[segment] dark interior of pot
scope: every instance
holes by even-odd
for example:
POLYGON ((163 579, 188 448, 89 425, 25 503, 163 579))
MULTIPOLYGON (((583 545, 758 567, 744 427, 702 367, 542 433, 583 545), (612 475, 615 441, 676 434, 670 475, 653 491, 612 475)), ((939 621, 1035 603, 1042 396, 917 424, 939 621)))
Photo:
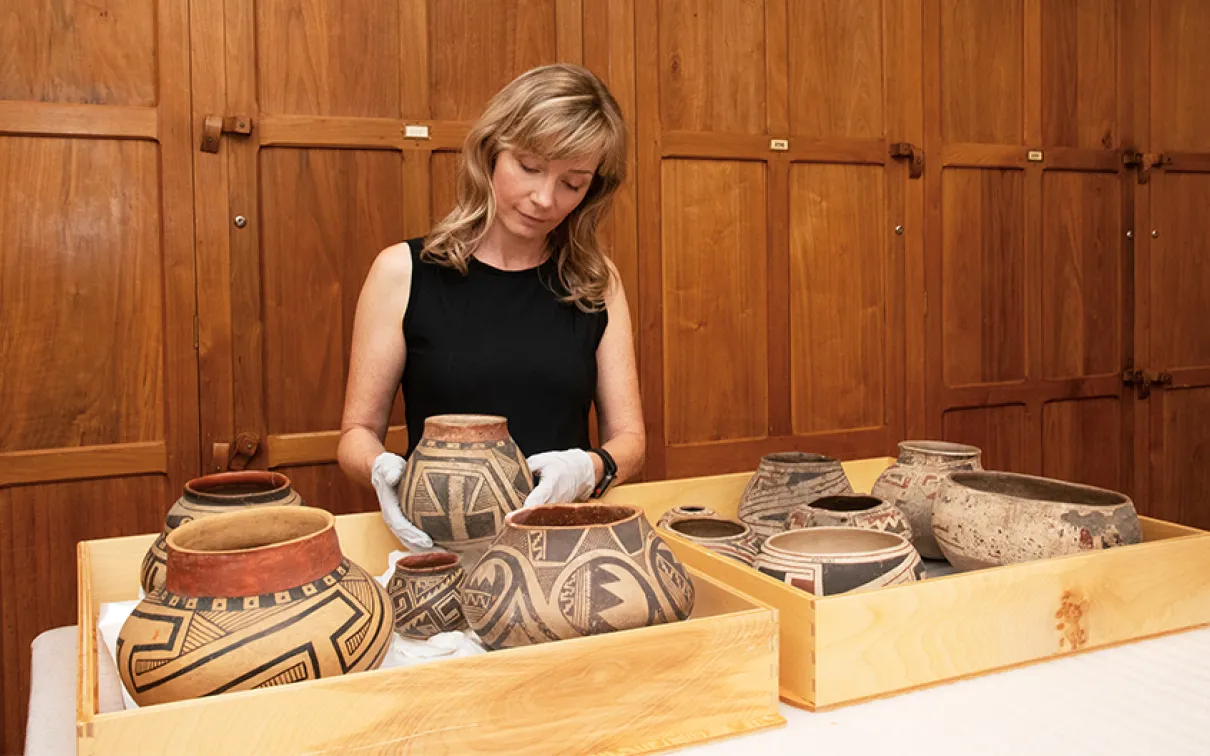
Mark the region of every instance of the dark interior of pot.
POLYGON ((806 555, 820 555, 857 554, 884 550, 903 544, 903 538, 884 532, 859 528, 844 528, 823 527, 790 531, 774 535, 766 542, 770 547, 806 555))
POLYGON ((277 507, 250 510, 211 517, 186 523, 168 536, 171 545, 178 550, 204 552, 242 551, 279 544, 314 535, 325 529, 333 519, 326 511, 299 507, 277 507))
POLYGON ((807 504, 810 508, 835 512, 851 512, 869 510, 879 505, 883 502, 876 497, 857 495, 853 496, 837 495, 821 497, 807 504))
POLYGON ((279 473, 267 472, 250 472, 237 474, 218 474, 193 480, 187 484, 187 489, 193 492, 210 496, 223 496, 238 497, 268 493, 283 487, 288 484, 287 478, 279 473))
POLYGON ((458 555, 453 553, 439 552, 416 554, 403 557, 397 560, 396 567, 408 570, 422 570, 449 567, 455 565, 459 560, 458 555))
POLYGON ((688 518, 672 523, 669 527, 674 531, 695 538, 721 538, 732 537, 742 534, 745 529, 743 525, 730 521, 711 518, 688 518))
POLYGON ((815 463, 830 462, 834 461, 832 458, 819 454, 800 452, 782 452, 767 455, 764 459, 771 462, 796 464, 797 463, 815 463))
POLYGON ((583 527, 595 525, 606 525, 620 522, 635 515, 637 510, 632 507, 597 505, 564 505, 560 504, 537 507, 520 510, 509 516, 513 525, 532 527, 583 527))
POLYGON ((963 472, 950 475, 953 482, 973 490, 1036 501, 1097 506, 1117 506, 1127 502, 1128 498, 1119 493, 1055 480, 1001 472, 963 472))

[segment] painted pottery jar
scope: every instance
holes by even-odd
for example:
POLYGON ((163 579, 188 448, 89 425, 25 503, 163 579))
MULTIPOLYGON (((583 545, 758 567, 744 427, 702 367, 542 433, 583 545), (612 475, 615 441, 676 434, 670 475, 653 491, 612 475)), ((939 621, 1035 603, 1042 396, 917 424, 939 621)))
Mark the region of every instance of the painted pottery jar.
POLYGON ((439 633, 466 629, 467 625, 462 610, 460 592, 465 576, 459 556, 448 551, 408 555, 398 559, 386 589, 392 601, 395 631, 408 639, 425 640, 439 633))
POLYGON ((1142 540, 1141 525, 1132 500, 1121 493, 1085 485, 1013 473, 984 471, 951 473, 942 483, 933 511, 934 532, 943 555, 958 570, 976 569, 1138 543, 1142 540))
POLYGON ((691 614, 695 597, 694 586, 683 566, 637 507, 593 504, 551 504, 526 508, 507 515, 503 531, 468 575, 462 591, 463 611, 470 625, 488 649, 500 649, 593 635, 683 620, 691 614))
POLYGON ((197 478, 186 482, 182 495, 168 511, 163 529, 144 557, 140 573, 140 584, 146 594, 163 585, 166 562, 166 538, 171 532, 185 523, 213 515, 227 513, 250 507, 275 506, 305 506, 302 497, 292 489, 291 481, 284 475, 275 472, 250 470, 218 473, 197 478))
POLYGON ((850 526, 890 532, 911 540, 912 531, 906 517, 897 507, 874 496, 858 494, 841 495, 820 497, 807 504, 801 505, 792 510, 787 519, 786 529, 791 530, 825 526, 850 526))
POLYGON ((664 528, 696 544, 749 566, 751 566, 759 550, 759 541, 749 527, 742 523, 715 517, 679 518, 671 522, 664 528))
POLYGON ((403 513, 412 523, 430 535, 435 543, 462 556, 463 565, 472 566, 500 532, 506 514, 521 508, 534 483, 524 456, 509 434, 505 417, 484 415, 442 415, 426 418, 422 437, 409 457, 402 483, 401 498, 403 513))
POLYGON ((714 509, 698 505, 681 505, 668 510, 657 520, 657 527, 666 528, 668 524, 677 520, 686 519, 715 518, 722 518, 714 509))
POLYGON ((871 490, 871 494, 899 508, 907 518, 912 530, 912 543, 925 559, 942 559, 942 553, 933 534, 932 515, 935 498, 943 477, 951 472, 982 470, 980 449, 969 445, 937 441, 904 441, 899 444, 899 455, 897 461, 880 475, 871 490))
POLYGON ((797 452, 787 452, 767 455, 763 457, 755 473, 742 494, 738 508, 739 519, 750 527, 761 541, 784 530, 786 518, 791 510, 820 496, 851 493, 851 485, 839 461, 822 455, 797 452))
POLYGON ((924 576, 924 569, 919 555, 906 538, 892 533, 853 527, 817 527, 786 532, 773 536, 765 541, 755 563, 756 568, 778 580, 819 596, 831 595, 917 581, 924 576))
POLYGON ((139 706, 273 686, 374 669, 382 664, 392 636, 392 616, 387 592, 374 578, 342 555, 333 516, 323 509, 295 507, 267 507, 216 515, 182 525, 167 536, 167 585, 152 592, 136 606, 120 631, 116 651, 119 673, 128 692, 139 706))

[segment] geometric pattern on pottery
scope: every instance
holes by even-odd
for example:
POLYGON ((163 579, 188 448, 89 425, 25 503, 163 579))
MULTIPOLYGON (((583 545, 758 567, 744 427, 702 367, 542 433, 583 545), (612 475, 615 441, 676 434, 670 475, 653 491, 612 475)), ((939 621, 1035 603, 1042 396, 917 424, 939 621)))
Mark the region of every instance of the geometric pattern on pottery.
POLYGON ((467 628, 462 609, 460 589, 465 577, 461 566, 452 565, 451 569, 429 575, 414 575, 397 568, 388 582, 387 589, 393 605, 394 625, 397 632, 408 638, 424 640, 436 634, 467 628))
POLYGON ((839 461, 815 454, 785 453, 764 456, 742 494, 739 505, 739 519, 750 527, 761 540, 784 531, 787 515, 794 508, 821 496, 852 493, 851 485, 839 461))
POLYGON ((859 564, 817 563, 813 564, 777 565, 766 559, 757 563, 758 569, 778 580, 819 596, 832 595, 853 591, 869 590, 886 586, 918 581, 924 577, 924 569, 918 554, 911 553, 884 560, 859 564))
MULTIPOLYGON (((217 497, 203 489, 200 495, 186 489, 180 498, 174 502, 166 516, 164 526, 143 558, 140 570, 140 583, 145 593, 151 593, 155 589, 164 585, 167 559, 166 544, 168 535, 181 526, 194 520, 256 506, 306 506, 302 497, 287 484, 286 488, 245 494, 217 497)), ((221 473, 214 476, 206 476, 189 482, 193 484, 205 481, 209 477, 234 477, 239 473, 221 473)), ((265 473, 256 471, 260 476, 265 473)))
POLYGON ((694 586, 679 561, 641 515, 616 524, 580 527, 522 528, 507 526, 468 576, 462 591, 462 609, 470 625, 489 649, 500 649, 597 634, 687 619, 694 602, 694 586))
POLYGON ((695 505, 684 505, 675 507, 666 511, 657 521, 656 526, 660 528, 666 528, 670 523, 689 518, 721 518, 715 510, 706 507, 695 505))
POLYGON ((982 471, 980 448, 968 445, 935 441, 906 441, 899 444, 899 455, 895 463, 882 472, 871 489, 871 494, 897 507, 906 517, 911 528, 913 545, 924 558, 942 559, 943 555, 935 538, 932 525, 932 513, 940 486, 947 474, 958 471, 982 471))
POLYGON ((662 529, 721 555, 751 566, 760 550, 759 540, 749 527, 741 523, 717 517, 702 516, 677 518, 662 526, 662 529))
POLYGON ((140 706, 284 684, 378 668, 389 648, 391 622, 385 590, 361 568, 344 558, 335 570, 309 583, 272 593, 246 597, 195 597, 178 595, 161 588, 152 592, 135 608, 119 636, 116 649, 119 670, 129 692, 140 706))
POLYGON ((911 541, 912 532, 906 516, 897 508, 872 496, 846 495, 838 497, 822 497, 807 505, 800 506, 791 511, 786 521, 786 530, 825 526, 848 526, 893 533, 911 541), (855 507, 865 501, 870 502, 867 509, 844 509, 846 500, 851 501, 855 507), (836 504, 837 508, 828 508, 828 504, 836 504))
POLYGON ((438 441, 422 438, 409 458, 402 486, 402 508, 405 516, 432 537, 433 541, 443 546, 460 551, 488 545, 500 530, 505 515, 520 508, 533 486, 532 477, 516 444, 510 440, 470 442, 438 441))

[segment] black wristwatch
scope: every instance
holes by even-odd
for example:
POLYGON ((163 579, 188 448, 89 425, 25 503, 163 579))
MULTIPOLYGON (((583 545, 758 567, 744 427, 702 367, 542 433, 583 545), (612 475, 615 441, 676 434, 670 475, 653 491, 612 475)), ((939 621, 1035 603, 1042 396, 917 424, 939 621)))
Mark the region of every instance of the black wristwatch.
POLYGON ((592 492, 589 498, 601 498, 616 478, 617 470, 616 462, 610 454, 602 448, 593 448, 588 451, 598 454, 603 463, 603 475, 592 492))

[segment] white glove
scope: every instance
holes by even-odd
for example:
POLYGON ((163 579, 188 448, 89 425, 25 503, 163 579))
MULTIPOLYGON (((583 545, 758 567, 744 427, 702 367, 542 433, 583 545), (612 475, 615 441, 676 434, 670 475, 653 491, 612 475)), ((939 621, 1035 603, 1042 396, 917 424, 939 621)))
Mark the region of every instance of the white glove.
POLYGON ((585 500, 596 486, 595 470, 590 455, 581 449, 570 449, 563 451, 540 453, 527 458, 527 464, 537 480, 537 485, 525 500, 524 507, 552 503, 569 503, 585 500))
POLYGON ((403 514, 399 487, 402 480, 406 462, 401 456, 388 452, 383 452, 375 458, 371 470, 371 482, 376 492, 383 518, 387 526, 398 539, 410 547, 427 549, 433 546, 431 537, 411 523, 403 514))

